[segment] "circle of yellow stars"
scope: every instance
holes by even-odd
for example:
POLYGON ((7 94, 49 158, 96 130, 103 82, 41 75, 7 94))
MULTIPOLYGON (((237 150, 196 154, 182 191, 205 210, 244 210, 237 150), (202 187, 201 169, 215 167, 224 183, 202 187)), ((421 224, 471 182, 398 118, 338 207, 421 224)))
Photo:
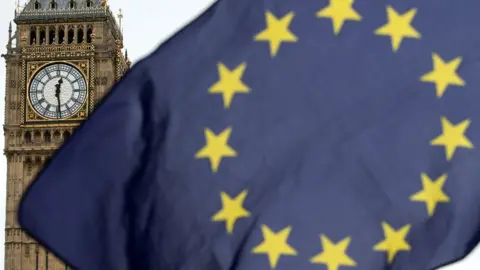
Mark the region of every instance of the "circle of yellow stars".
MULTIPOLYGON (((385 36, 390 38, 391 48, 394 53, 398 51, 405 39, 422 39, 421 33, 412 25, 418 10, 413 8, 403 12, 396 11, 391 5, 386 5, 386 23, 373 31, 376 36, 385 36)), ((276 58, 283 43, 296 43, 300 39, 289 29, 295 17, 294 11, 278 16, 267 10, 265 14, 265 28, 252 37, 254 42, 267 42, 270 56, 276 58)), ((293 230, 292 226, 286 226, 282 229, 275 231, 266 224, 260 224, 263 241, 251 249, 252 254, 266 255, 270 268, 275 270, 282 256, 298 256, 298 251, 287 242, 293 230)), ((434 84, 437 99, 442 98, 450 86, 464 87, 467 83, 456 73, 462 62, 462 57, 446 60, 434 52, 432 56, 432 70, 420 76, 419 82, 434 84)), ((251 90, 242 79, 247 67, 245 62, 230 68, 220 61, 217 65, 219 80, 210 86, 208 93, 215 95, 221 95, 224 109, 231 108, 236 94, 249 94, 251 90)), ((209 128, 204 128, 204 133, 206 144, 196 152, 195 159, 208 159, 212 173, 217 173, 223 160, 227 158, 235 158, 239 154, 228 144, 233 128, 229 126, 217 134, 209 128)), ((336 243, 324 234, 320 234, 320 240, 322 251, 309 259, 312 264, 322 264, 329 270, 337 270, 344 267, 357 267, 357 262, 346 253, 352 240, 349 235, 336 243)), ((465 134, 471 123, 469 118, 454 124, 443 115, 440 119, 442 133, 430 141, 430 145, 444 147, 446 160, 451 161, 458 148, 474 149, 474 146, 465 134)), ((232 235, 239 219, 249 218, 252 214, 243 206, 248 195, 248 190, 243 190, 235 196, 231 196, 225 192, 220 192, 221 209, 212 215, 211 222, 223 222, 227 234, 232 235)), ((413 224, 406 224, 396 229, 384 220, 380 225, 383 231, 384 238, 373 246, 373 251, 386 253, 386 259, 389 264, 393 263, 399 252, 407 252, 412 250, 407 238, 413 224)), ((420 175, 422 189, 410 196, 409 201, 425 203, 427 216, 433 216, 439 204, 450 202, 450 198, 443 190, 448 175, 443 174, 434 180, 423 171, 420 175)), ((360 22, 363 18, 354 8, 355 0, 328 0, 329 4, 315 13, 318 19, 331 19, 334 35, 339 35, 343 28, 351 22, 360 22)))

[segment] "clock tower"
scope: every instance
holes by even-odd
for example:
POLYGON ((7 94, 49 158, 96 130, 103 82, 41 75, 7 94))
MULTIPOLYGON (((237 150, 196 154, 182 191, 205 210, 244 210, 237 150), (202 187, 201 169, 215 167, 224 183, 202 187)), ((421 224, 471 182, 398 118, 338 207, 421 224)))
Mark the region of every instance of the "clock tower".
POLYGON ((5 145, 4 152, 7 158, 7 187, 5 243, 5 270, 64 270, 70 268, 29 237, 21 230, 17 220, 17 208, 23 193, 46 161, 72 133, 78 125, 90 115, 95 108, 95 104, 104 96, 111 86, 123 76, 130 66, 127 54, 122 52, 123 46, 123 37, 121 28, 105 0, 29 0, 22 9, 18 8, 15 12, 15 31, 9 26, 9 40, 6 53, 2 55, 6 63, 5 123, 4 127, 5 145))

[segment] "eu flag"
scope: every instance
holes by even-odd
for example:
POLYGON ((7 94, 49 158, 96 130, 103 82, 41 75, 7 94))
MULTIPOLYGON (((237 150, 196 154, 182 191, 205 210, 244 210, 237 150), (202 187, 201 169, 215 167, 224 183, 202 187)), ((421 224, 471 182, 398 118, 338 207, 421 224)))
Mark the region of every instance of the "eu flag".
POLYGON ((479 0, 394 1, 312 0, 221 0, 136 65, 113 89, 94 113, 61 148, 27 191, 20 207, 20 221, 27 232, 61 258, 78 270, 182 270, 321 269, 332 270, 365 269, 426 270, 453 262, 466 256, 478 242, 480 219, 480 75, 479 0))

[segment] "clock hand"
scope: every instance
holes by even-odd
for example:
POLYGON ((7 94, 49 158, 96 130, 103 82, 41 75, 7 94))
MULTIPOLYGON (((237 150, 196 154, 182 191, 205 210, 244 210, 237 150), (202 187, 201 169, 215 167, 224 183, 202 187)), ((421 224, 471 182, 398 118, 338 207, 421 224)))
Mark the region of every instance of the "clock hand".
POLYGON ((60 100, 61 84, 63 83, 63 79, 61 77, 60 80, 59 79, 58 84, 55 85, 56 89, 55 92, 55 96, 57 99, 58 106, 57 107, 57 114, 59 119, 61 116, 60 104, 60 100))

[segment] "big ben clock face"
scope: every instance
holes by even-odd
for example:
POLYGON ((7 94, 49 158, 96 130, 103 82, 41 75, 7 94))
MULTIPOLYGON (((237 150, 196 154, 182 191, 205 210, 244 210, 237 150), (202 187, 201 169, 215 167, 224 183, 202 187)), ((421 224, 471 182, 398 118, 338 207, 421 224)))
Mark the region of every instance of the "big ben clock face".
POLYGON ((55 63, 44 67, 36 73, 31 81, 28 93, 30 104, 35 111, 42 116, 49 119, 60 119, 67 118, 78 112, 86 100, 87 94, 87 87, 85 78, 79 70, 72 65, 61 63, 55 63))

